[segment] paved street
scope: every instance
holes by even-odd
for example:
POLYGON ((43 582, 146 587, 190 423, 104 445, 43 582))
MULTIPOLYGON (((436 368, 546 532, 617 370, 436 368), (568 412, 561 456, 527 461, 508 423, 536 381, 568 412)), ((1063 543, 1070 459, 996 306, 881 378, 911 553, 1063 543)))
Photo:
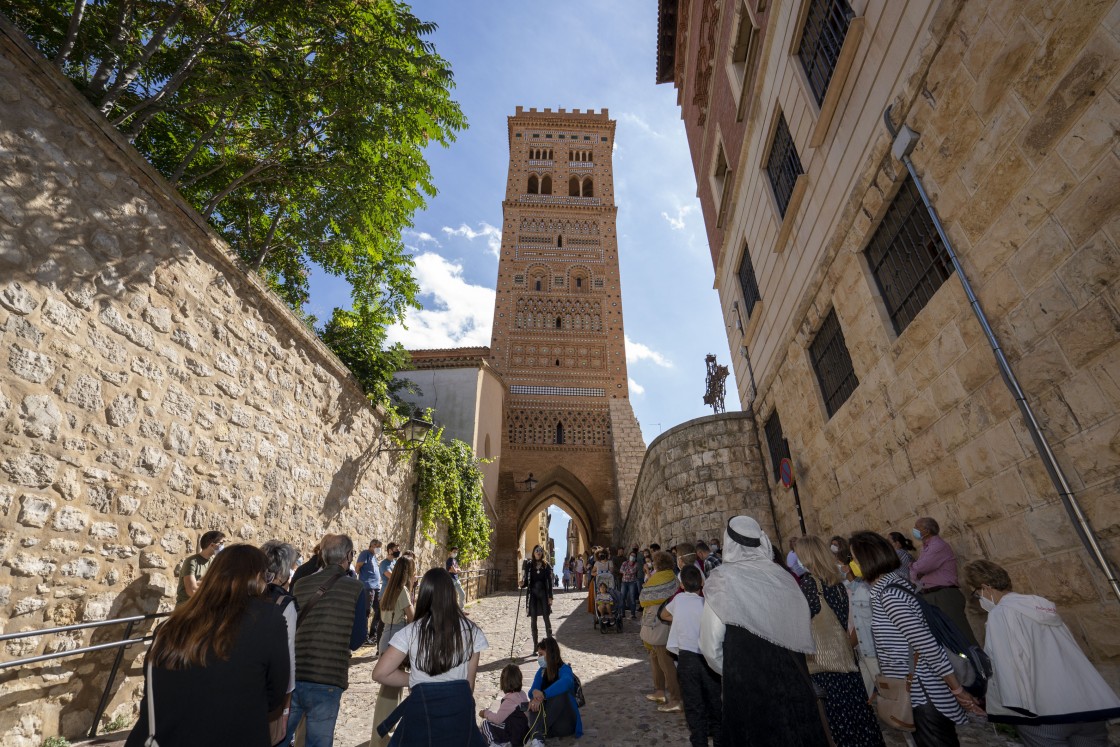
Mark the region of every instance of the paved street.
MULTIPOLYGON (((583 739, 558 739, 548 744, 587 747, 680 747, 689 743, 683 714, 661 714, 642 694, 651 689, 648 662, 635 625, 627 621, 623 634, 600 634, 585 611, 583 594, 558 592, 554 604, 554 630, 565 656, 583 682, 588 704, 582 711, 584 730, 583 739)), ((483 653, 476 688, 478 708, 488 707, 500 691, 498 684, 500 670, 508 663, 515 619, 517 623, 516 640, 512 642, 528 688, 536 668, 527 618, 515 616, 518 597, 508 591, 470 604, 468 610, 473 620, 485 630, 491 647, 483 653)), ((335 747, 368 747, 372 728, 372 709, 377 686, 372 683, 372 649, 363 648, 353 655, 349 689, 344 695, 335 738, 335 747)), ((1020 744, 1015 740, 996 735, 990 725, 971 725, 960 730, 962 747, 1020 744)), ((886 733, 888 745, 896 747, 907 744, 900 733, 886 733)), ((126 733, 114 739, 95 740, 98 745, 120 745, 126 733)))

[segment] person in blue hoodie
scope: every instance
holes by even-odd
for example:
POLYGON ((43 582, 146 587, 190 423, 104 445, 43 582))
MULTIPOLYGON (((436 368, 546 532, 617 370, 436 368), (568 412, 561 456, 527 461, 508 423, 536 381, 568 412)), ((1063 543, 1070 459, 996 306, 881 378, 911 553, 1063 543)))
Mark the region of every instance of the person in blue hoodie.
POLYGON ((545 737, 582 736, 582 722, 576 698, 576 679, 571 667, 562 660, 559 645, 553 637, 546 637, 540 641, 537 648, 539 668, 532 683, 528 707, 531 747, 537 747, 545 737))

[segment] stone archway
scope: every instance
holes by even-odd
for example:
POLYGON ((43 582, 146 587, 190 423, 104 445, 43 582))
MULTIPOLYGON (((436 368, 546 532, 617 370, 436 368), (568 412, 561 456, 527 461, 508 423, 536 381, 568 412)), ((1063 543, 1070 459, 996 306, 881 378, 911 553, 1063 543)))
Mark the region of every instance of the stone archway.
POLYGON ((511 588, 519 577, 518 555, 521 536, 532 518, 548 505, 556 504, 572 518, 585 543, 592 544, 601 539, 598 534, 604 530, 599 505, 583 482, 565 467, 554 467, 546 473, 540 475, 532 491, 519 490, 517 484, 508 473, 502 475, 499 489, 501 494, 498 524, 495 528, 494 555, 492 559, 496 567, 503 569, 503 584, 511 588))

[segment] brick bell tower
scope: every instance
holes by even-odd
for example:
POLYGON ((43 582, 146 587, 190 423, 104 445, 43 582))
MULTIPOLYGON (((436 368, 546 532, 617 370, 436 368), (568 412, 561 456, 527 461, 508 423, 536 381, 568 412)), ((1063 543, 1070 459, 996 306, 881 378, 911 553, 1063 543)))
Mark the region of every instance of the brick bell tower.
POLYGON ((526 525, 546 504, 559 504, 572 518, 586 545, 609 545, 630 501, 645 448, 629 401, 612 166, 615 124, 607 112, 518 108, 508 120, 509 162, 490 361, 507 386, 503 417, 503 443, 499 467, 498 514, 493 559, 509 585, 516 576, 518 543, 526 525))

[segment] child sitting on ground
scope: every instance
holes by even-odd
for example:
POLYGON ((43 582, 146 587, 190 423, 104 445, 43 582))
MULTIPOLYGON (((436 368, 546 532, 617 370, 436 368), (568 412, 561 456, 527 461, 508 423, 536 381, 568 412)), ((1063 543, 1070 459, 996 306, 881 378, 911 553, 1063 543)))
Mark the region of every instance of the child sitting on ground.
POLYGON ((503 669, 500 676, 500 686, 503 692, 502 700, 497 710, 484 709, 478 713, 483 720, 481 727, 482 734, 487 739, 489 747, 499 747, 507 745, 521 746, 528 731, 528 720, 526 714, 521 706, 528 703, 528 698, 522 689, 523 682, 521 670, 516 665, 510 664, 503 669))
POLYGON ((687 724, 690 732, 692 744, 707 744, 710 736, 716 746, 721 744, 722 705, 721 680, 708 665, 699 647, 700 623, 705 601, 700 594, 703 584, 703 574, 693 563, 681 569, 679 579, 682 590, 672 598, 661 613, 662 620, 672 621, 666 646, 669 651, 678 655, 677 670, 687 724))

